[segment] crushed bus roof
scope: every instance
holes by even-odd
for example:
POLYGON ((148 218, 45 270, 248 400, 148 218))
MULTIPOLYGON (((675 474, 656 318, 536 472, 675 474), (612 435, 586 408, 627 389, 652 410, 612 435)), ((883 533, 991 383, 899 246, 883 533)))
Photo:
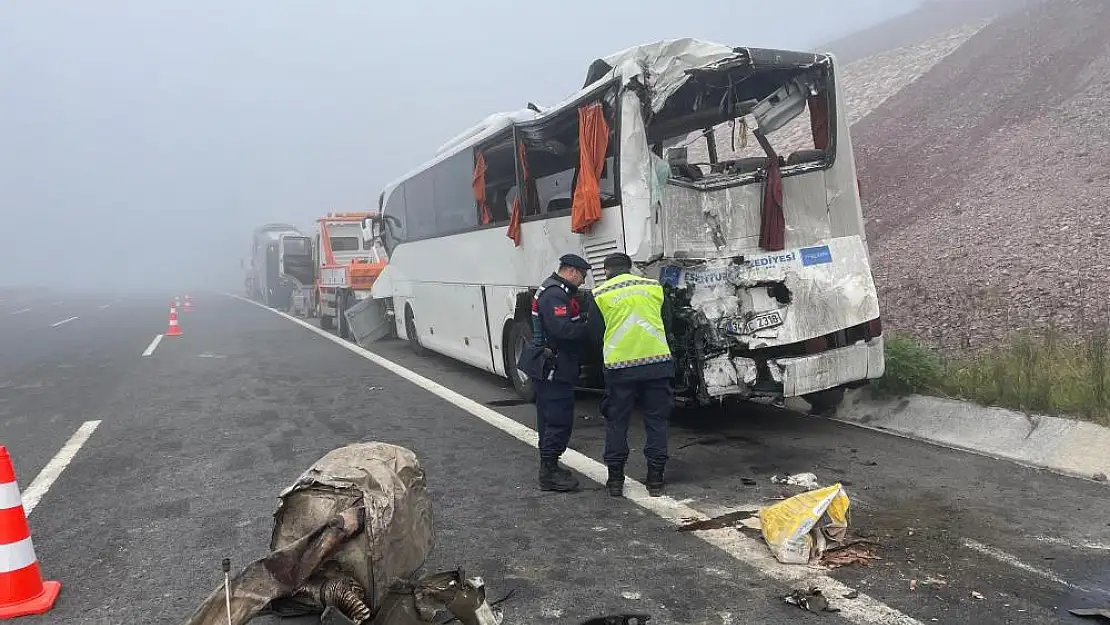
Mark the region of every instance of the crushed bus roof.
POLYGON ((383 207, 392 193, 400 184, 439 163, 488 139, 514 125, 538 121, 562 111, 566 107, 614 81, 624 85, 637 78, 649 87, 652 111, 659 112, 670 97, 698 71, 717 71, 743 66, 767 70, 808 67, 832 61, 831 55, 807 52, 758 48, 733 47, 693 38, 682 38, 637 45, 596 60, 590 66, 584 87, 555 106, 530 108, 491 114, 474 126, 460 133, 441 146, 434 157, 384 187, 379 201, 383 207))

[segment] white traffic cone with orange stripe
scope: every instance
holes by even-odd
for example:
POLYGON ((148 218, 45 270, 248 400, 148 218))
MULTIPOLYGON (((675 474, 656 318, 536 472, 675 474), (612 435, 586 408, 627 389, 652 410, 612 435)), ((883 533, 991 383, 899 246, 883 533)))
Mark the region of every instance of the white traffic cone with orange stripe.
POLYGON ((43 580, 31 538, 29 528, 11 460, 5 447, 0 445, 0 620, 45 613, 51 610, 61 590, 60 582, 43 580))
POLYGON ((164 336, 180 336, 183 334, 178 323, 176 305, 171 304, 169 316, 169 322, 168 329, 164 336))

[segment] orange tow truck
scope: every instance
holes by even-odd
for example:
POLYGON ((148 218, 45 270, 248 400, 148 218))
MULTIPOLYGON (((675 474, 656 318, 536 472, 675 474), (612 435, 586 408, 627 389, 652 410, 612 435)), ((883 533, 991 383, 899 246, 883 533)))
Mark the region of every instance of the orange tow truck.
POLYGON ((365 237, 364 223, 368 220, 377 220, 377 212, 345 212, 341 213, 331 213, 317 219, 317 231, 314 249, 317 261, 315 288, 316 313, 323 329, 335 329, 342 338, 351 338, 351 331, 344 312, 363 300, 370 297, 371 287, 386 265, 387 261, 386 253, 379 243, 365 237))

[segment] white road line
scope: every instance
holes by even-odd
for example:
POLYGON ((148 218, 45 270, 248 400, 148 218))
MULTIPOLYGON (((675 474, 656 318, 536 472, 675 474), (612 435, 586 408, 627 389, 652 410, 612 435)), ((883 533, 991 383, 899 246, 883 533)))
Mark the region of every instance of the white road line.
POLYGON ((1078 550, 1106 551, 1110 551, 1110 544, 1106 544, 1086 541, 1079 543, 1072 543, 1058 537, 1042 536, 1036 536, 1033 538, 1039 542, 1044 542, 1078 550))
POLYGON ((102 310, 109 308, 111 304, 109 302, 108 304, 104 304, 99 307, 102 310))
POLYGON ((58 327, 69 322, 79 319, 78 315, 62 320, 51 325, 51 327, 58 327))
POLYGON ((31 484, 22 494, 23 503, 25 514, 29 515, 47 493, 49 489, 73 459, 81 448, 100 424, 100 420, 84 422, 59 451, 40 472, 31 484))
POLYGON ((163 337, 163 334, 157 334, 149 345, 146 349, 142 354, 142 356, 147 357, 151 356, 160 343, 163 337))
MULTIPOLYGON (((819 586, 826 596, 839 598, 855 590, 828 576, 824 571, 804 566, 784 565, 774 559, 764 543, 747 537, 730 528, 690 532, 786 588, 819 586)), ((381 356, 318 328, 302 320, 241 296, 228 293, 230 297, 246 302, 285 318, 361 356, 424 389, 532 447, 537 447, 538 435, 534 430, 486 406, 441 385, 381 356)), ((881 625, 923 625, 919 621, 861 592, 858 597, 849 601, 836 601, 835 606, 841 610, 840 615, 855 623, 881 625)), ((681 525, 693 519, 706 520, 709 516, 669 497, 650 497, 642 483, 626 477, 625 498, 674 525, 681 525)), ((601 463, 569 448, 562 458, 564 464, 601 485, 607 480, 607 468, 601 463)))
POLYGON ((33 309, 30 308, 25 308, 20 310, 12 312, 11 314, 13 315, 17 315, 29 312, 33 309))
MULTIPOLYGON (((1015 556, 1006 552, 974 540, 965 538, 962 542, 963 546, 972 550, 1018 569, 1038 576, 1068 588, 1090 594, 1091 591, 1067 581, 1052 572, 1026 563, 1015 556)), ((1110 596, 1110 591, 1098 590, 1097 592, 1110 596)))

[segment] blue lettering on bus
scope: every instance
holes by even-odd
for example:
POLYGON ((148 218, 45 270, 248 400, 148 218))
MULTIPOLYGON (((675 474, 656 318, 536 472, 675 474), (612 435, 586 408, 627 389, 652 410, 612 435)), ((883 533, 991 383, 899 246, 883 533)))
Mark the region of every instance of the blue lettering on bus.
POLYGON ((809 266, 830 263, 832 262, 832 255, 829 246, 818 246, 820 247, 803 248, 800 250, 803 266, 809 266))
POLYGON ((757 268, 772 267, 784 263, 789 263, 795 261, 797 257, 794 252, 785 252, 783 253, 766 255, 752 258, 747 261, 750 267, 757 268))

